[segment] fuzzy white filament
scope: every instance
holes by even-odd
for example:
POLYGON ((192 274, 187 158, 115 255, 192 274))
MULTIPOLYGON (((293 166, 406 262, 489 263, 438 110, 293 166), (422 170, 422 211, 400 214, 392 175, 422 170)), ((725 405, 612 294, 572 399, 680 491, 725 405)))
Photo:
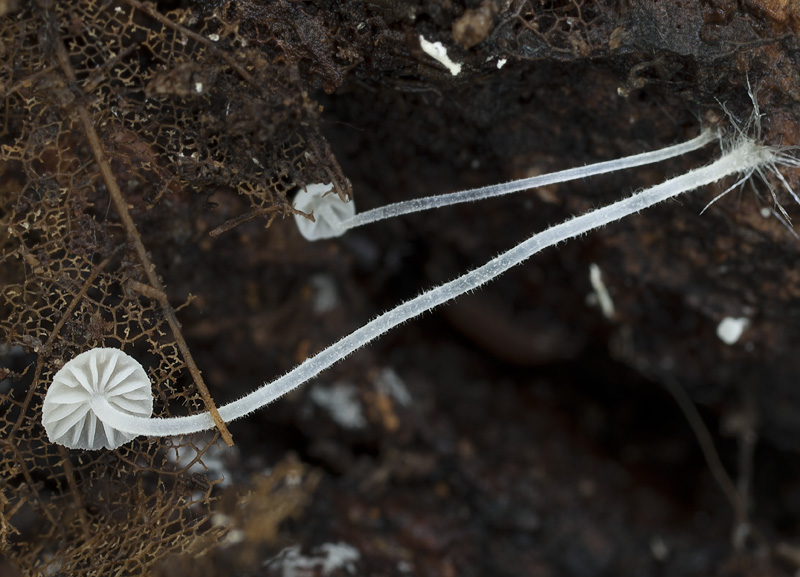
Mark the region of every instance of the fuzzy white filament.
MULTIPOLYGON (((736 174, 745 174, 772 168, 777 164, 792 164, 797 162, 791 158, 782 159, 781 150, 760 145, 749 139, 740 138, 718 160, 707 166, 693 170, 609 205, 563 222, 535 235, 480 267, 449 282, 431 289, 379 316, 316 355, 306 360, 284 376, 264 385, 241 399, 219 408, 220 417, 227 422, 240 418, 258 409, 307 382, 324 370, 398 325, 482 285, 543 249, 601 227, 665 200, 736 174)), ((187 434, 213 428, 214 424, 208 413, 176 418, 152 419, 137 417, 117 409, 111 401, 99 396, 91 405, 98 417, 107 425, 131 435, 161 436, 187 434)))
POLYGON ((153 410, 153 398, 150 381, 141 364, 130 356, 120 350, 111 348, 95 348, 80 354, 68 362, 56 373, 46 394, 43 406, 43 425, 50 441, 75 449, 112 449, 130 441, 138 435, 124 432, 116 425, 113 419, 98 418, 95 406, 99 398, 117 414, 134 415, 148 423, 153 410))
POLYGON ((351 229, 402 215, 500 196, 543 186, 585 178, 663 161, 698 149, 718 138, 717 130, 706 129, 700 135, 689 141, 657 150, 561 171, 473 189, 446 194, 425 197, 399 202, 356 214, 354 204, 341 202, 336 195, 327 194, 332 186, 310 185, 307 192, 300 191, 295 200, 295 207, 304 212, 314 211, 317 222, 312 222, 306 218, 295 216, 296 223, 302 235, 309 241, 337 237, 351 229))

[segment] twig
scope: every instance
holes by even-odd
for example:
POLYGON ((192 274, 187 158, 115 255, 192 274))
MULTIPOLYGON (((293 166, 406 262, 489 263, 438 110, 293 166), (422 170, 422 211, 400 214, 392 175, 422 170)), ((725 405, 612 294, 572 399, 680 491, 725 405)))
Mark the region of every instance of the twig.
MULTIPOLYGON (((740 550, 744 547, 747 537, 753 537, 761 547, 766 548, 766 539, 751 523, 748 506, 750 481, 752 474, 752 460, 756 436, 753 430, 749 429, 752 434, 740 434, 739 467, 738 484, 735 484, 723 466, 710 433, 698 411, 686 392, 671 376, 667 375, 659 379, 678 405, 694 433, 712 475, 732 507, 734 515, 734 522, 731 534, 731 540, 735 549, 740 550)), ((646 374, 648 372, 646 368, 641 371, 646 374)))
POLYGON ((215 55, 221 58, 247 82, 252 86, 260 90, 261 88, 252 76, 238 63, 228 54, 218 48, 216 44, 207 38, 190 30, 171 20, 156 10, 154 6, 149 3, 142 2, 138 0, 125 0, 126 3, 144 13, 166 27, 181 33, 203 45, 215 55))
POLYGON ((70 492, 75 502, 75 509, 78 513, 79 520, 84 539, 88 542, 91 538, 91 534, 88 520, 86 516, 85 503, 81 496, 75 476, 74 470, 71 463, 67 449, 60 445, 58 448, 70 492))
POLYGON ((665 375, 659 380, 675 400, 693 431, 712 475, 732 507, 738 524, 739 520, 747 519, 747 513, 743 500, 730 476, 725 469, 721 461, 710 433, 697 409, 683 388, 670 375, 665 375))
MULTIPOLYGON (((125 229, 129 241, 133 245, 150 285, 157 291, 166 295, 165 289, 161 281, 142 241, 124 198, 114 176, 89 112, 78 100, 74 104, 95 160, 100 170, 107 188, 125 229)), ((182 335, 181 326, 172 307, 165 298, 160 303, 182 356, 215 425, 227 445, 233 446, 232 437, 220 415, 206 386, 189 348, 182 335)), ((71 84, 75 85, 78 80, 69 60, 69 56, 63 43, 57 34, 57 24, 53 21, 50 0, 40 0, 39 4, 42 9, 51 33, 54 47, 60 67, 71 84)))
POLYGON ((270 215, 266 226, 269 227, 275 218, 280 207, 276 205, 268 207, 260 207, 252 209, 248 212, 228 220, 221 225, 208 232, 211 237, 217 237, 233 229, 261 216, 270 215))

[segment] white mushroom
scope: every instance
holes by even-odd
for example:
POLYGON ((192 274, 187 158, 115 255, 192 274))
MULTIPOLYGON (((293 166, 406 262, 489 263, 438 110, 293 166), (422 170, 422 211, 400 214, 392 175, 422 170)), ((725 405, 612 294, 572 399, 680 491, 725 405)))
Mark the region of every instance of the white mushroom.
POLYGON ((294 200, 295 208, 306 213, 313 213, 314 221, 298 215, 294 216, 297 227, 306 240, 318 240, 334 238, 342 235, 346 230, 341 224, 355 215, 355 205, 353 201, 343 202, 337 195, 332 192, 333 185, 317 183, 306 186, 305 190, 300 190, 294 200))
POLYGON ((104 448, 113 449, 133 439, 136 435, 125 433, 97 419, 94 405, 100 399, 104 399, 113 407, 122 413, 147 418, 153 414, 153 399, 150 380, 140 363, 124 352, 111 348, 95 348, 80 354, 68 362, 56 374, 45 396, 42 421, 50 441, 70 448, 95 450, 104 448))
POLYGON ((337 237, 354 228, 402 215, 485 199, 545 186, 636 167, 658 162, 696 150, 715 140, 718 136, 718 131, 707 128, 697 137, 689 141, 657 150, 559 171, 477 188, 401 201, 356 214, 353 202, 342 203, 336 194, 330 194, 332 184, 313 184, 307 186, 307 192, 300 191, 295 198, 295 208, 304 212, 314 212, 316 223, 301 216, 294 217, 299 230, 306 239, 312 241, 337 237))

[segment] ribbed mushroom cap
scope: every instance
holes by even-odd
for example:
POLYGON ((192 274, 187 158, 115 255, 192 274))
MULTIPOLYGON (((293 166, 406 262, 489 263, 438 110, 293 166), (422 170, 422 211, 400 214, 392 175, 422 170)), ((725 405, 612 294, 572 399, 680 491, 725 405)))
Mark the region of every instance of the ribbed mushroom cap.
POLYGON ((104 423, 97 418, 91 406, 93 398, 105 397, 112 406, 120 411, 133 415, 148 418, 152 415, 153 403, 150 380, 141 364, 129 355, 117 349, 109 348, 95 348, 80 354, 68 362, 56 373, 44 399, 42 421, 50 441, 75 449, 113 449, 131 440, 136 436, 116 430, 112 423, 104 423))

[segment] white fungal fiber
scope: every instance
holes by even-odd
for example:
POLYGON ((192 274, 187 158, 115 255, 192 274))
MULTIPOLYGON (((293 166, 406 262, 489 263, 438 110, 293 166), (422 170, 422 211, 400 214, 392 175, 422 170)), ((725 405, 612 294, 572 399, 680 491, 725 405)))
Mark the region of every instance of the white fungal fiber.
POLYGON ((102 399, 117 412, 147 419, 153 414, 153 399, 150 380, 140 363, 122 351, 111 348, 95 348, 80 354, 68 362, 55 375, 44 399, 42 421, 50 441, 75 449, 113 449, 133 439, 136 435, 121 431, 111 422, 99 420, 95 410, 98 400, 102 399))

